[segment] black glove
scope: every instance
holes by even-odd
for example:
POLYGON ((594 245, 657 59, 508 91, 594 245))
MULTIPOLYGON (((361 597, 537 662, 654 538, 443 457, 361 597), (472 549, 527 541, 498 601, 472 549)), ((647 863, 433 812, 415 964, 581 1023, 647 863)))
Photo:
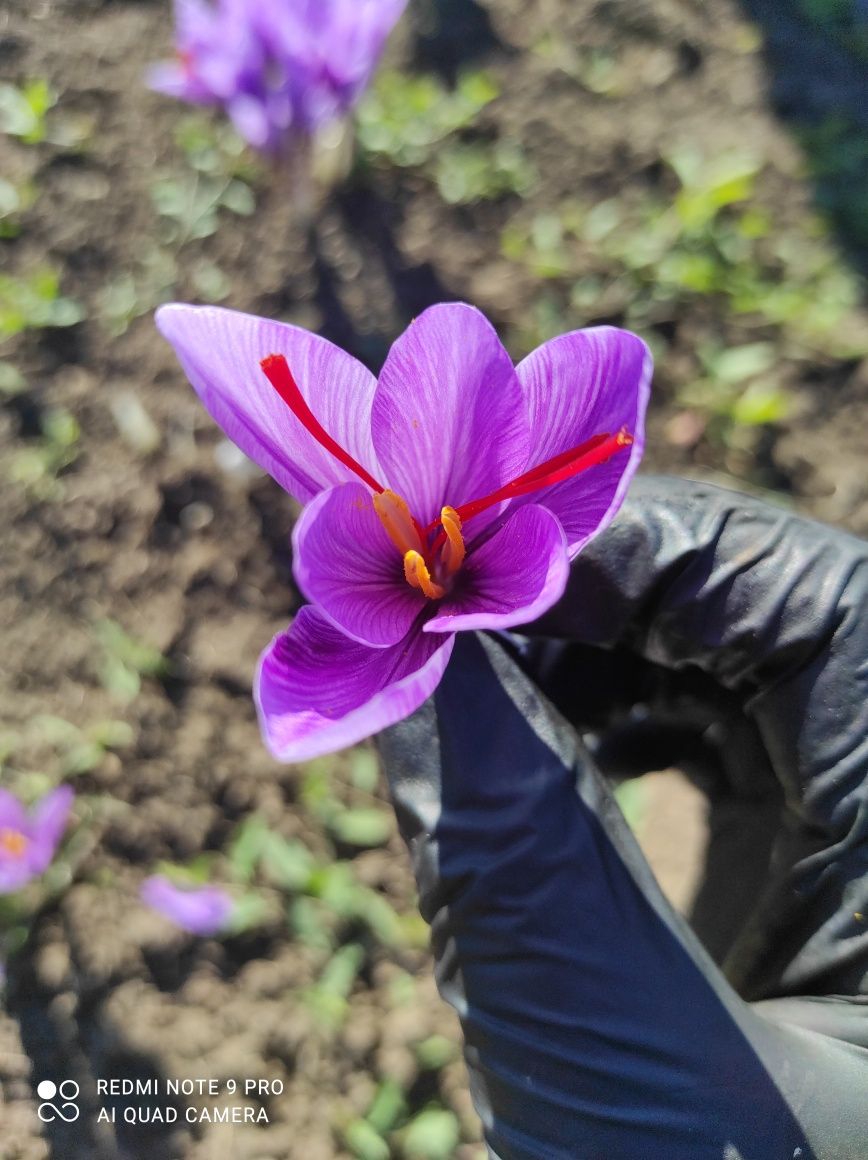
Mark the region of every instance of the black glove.
POLYGON ((414 717, 381 735, 381 745, 401 827, 413 855, 423 913, 431 924, 440 989, 461 1015, 473 1090, 491 1154, 503 1160, 711 1160, 864 1160, 868 1155, 868 655, 868 555, 862 542, 744 497, 681 481, 642 479, 613 527, 577 559, 567 594, 519 649, 520 659, 572 720, 601 732, 600 759, 623 774, 678 758, 705 784, 713 801, 737 818, 747 805, 765 821, 751 869, 765 884, 727 907, 717 925, 711 900, 738 877, 713 848, 703 920, 741 995, 729 984, 686 924, 668 906, 581 740, 497 641, 463 635, 438 692, 414 717))

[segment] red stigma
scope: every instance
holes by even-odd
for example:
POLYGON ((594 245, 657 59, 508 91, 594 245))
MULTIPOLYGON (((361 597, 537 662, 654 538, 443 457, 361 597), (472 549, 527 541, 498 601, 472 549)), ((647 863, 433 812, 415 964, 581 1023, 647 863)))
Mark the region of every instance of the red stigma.
POLYGON ((316 441, 332 455, 378 494, 383 493, 385 489, 343 448, 328 434, 313 414, 294 379, 285 357, 280 354, 272 354, 260 360, 261 368, 271 384, 292 412, 316 441))
MULTIPOLYGON (((463 523, 495 504, 540 490, 564 481, 613 457, 617 452, 633 443, 633 437, 624 428, 615 435, 607 433, 598 434, 581 444, 557 455, 517 477, 500 488, 486 496, 459 506, 455 510, 463 523)), ((435 548, 445 537, 442 532, 435 542, 435 548)), ((439 521, 435 521, 427 530, 432 531, 439 525, 439 521)))

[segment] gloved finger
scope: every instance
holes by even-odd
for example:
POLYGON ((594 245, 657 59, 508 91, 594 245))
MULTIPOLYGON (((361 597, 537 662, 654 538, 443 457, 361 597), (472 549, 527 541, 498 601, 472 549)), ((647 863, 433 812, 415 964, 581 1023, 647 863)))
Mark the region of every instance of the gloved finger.
POLYGON ((741 1002, 664 899, 607 788, 570 728, 494 641, 461 634, 445 677, 433 698, 410 719, 381 734, 380 744, 402 831, 412 852, 423 914, 431 924, 439 987, 461 1016, 473 1090, 492 1154, 503 1160, 586 1157, 610 1160, 692 1160, 753 1155, 845 1160, 868 1131, 868 1113, 862 1097, 864 1069, 841 1044, 769 1024, 741 1002))
POLYGON ((781 812, 781 792, 755 723, 745 715, 740 698, 700 670, 669 670, 621 647, 611 650, 544 638, 509 638, 509 646, 523 668, 580 731, 599 769, 614 781, 677 766, 708 799, 707 832, 700 882, 688 912, 692 927, 715 962, 724 964, 768 879, 773 844, 781 812))
POLYGON ((512 637, 508 641, 511 653, 557 708, 582 734, 590 734, 589 746, 599 767, 610 777, 624 778, 677 765, 711 797, 734 796, 760 801, 777 794, 776 780, 755 724, 744 713, 742 699, 699 669, 673 670, 649 661, 624 647, 604 648, 541 637, 512 637))
POLYGON ((625 648, 663 668, 686 673, 698 670, 737 697, 755 727, 788 803, 774 854, 776 874, 727 966, 741 988, 757 998, 777 994, 858 993, 868 987, 868 926, 855 916, 868 912, 868 613, 868 554, 862 541, 745 496, 681 480, 638 478, 618 520, 575 561, 565 598, 533 628, 536 633, 612 648, 625 648))

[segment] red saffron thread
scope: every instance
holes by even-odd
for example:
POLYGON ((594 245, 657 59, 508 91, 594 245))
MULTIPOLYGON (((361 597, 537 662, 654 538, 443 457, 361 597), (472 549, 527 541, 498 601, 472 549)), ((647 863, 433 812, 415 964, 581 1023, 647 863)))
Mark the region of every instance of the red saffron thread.
POLYGON ((381 494, 386 490, 377 480, 328 434, 313 414, 304 398, 291 372, 285 357, 279 354, 272 354, 260 360, 260 366, 272 385, 289 408, 315 440, 377 493, 381 494))
MULTIPOLYGON (((488 495, 459 506, 454 511, 460 522, 470 519, 493 505, 560 483, 592 467, 607 461, 619 451, 633 443, 633 436, 624 427, 617 434, 601 433, 525 472, 488 495)), ((387 490, 380 483, 328 434, 313 414, 301 393, 284 355, 272 354, 259 361, 262 370, 282 399, 315 440, 378 494, 382 494, 387 490)), ((448 538, 439 518, 422 530, 412 514, 412 520, 423 541, 441 527, 427 554, 432 557, 448 538)))
MULTIPOLYGON (((557 455, 517 477, 500 488, 486 496, 459 506, 455 510, 462 522, 472 518, 497 503, 555 485, 611 458, 621 449, 633 444, 633 436, 623 429, 614 436, 608 433, 597 434, 581 444, 557 455)), ((440 532, 431 547, 434 552, 446 540, 445 532, 440 532)), ((435 521, 425 530, 432 533, 439 525, 439 521, 435 521)))

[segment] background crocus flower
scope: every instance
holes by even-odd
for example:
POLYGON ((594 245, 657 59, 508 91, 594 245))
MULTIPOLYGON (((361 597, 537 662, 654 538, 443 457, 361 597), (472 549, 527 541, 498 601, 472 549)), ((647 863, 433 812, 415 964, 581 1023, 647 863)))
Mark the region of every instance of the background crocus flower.
POLYGON ((52 860, 65 829, 74 794, 70 786, 61 786, 44 796, 29 813, 15 796, 5 790, 0 790, 0 893, 11 893, 21 888, 47 868, 52 860))
POLYGON ((182 888, 176 885, 163 875, 154 875, 145 880, 140 889, 140 897, 147 904, 189 933, 204 937, 215 935, 226 927, 232 915, 233 903, 228 894, 219 887, 209 886, 182 888))
POLYGON ((257 149, 274 154, 311 135, 350 110, 368 84, 386 39, 407 4, 404 0, 236 0, 175 0, 177 60, 156 66, 149 75, 151 87, 192 103, 221 105, 244 138, 257 149))
POLYGON ((394 344, 377 381, 361 364, 332 344, 298 328, 216 308, 173 305, 160 309, 157 321, 212 416, 241 448, 306 507, 294 529, 294 569, 300 587, 310 602, 264 653, 257 673, 255 695, 264 737, 272 753, 281 760, 300 761, 350 744, 408 715, 434 690, 445 668, 456 630, 501 629, 529 622, 549 608, 564 592, 570 559, 613 518, 641 456, 651 362, 645 343, 628 332, 606 327, 574 332, 545 343, 515 368, 489 322, 468 304, 445 304, 426 310, 394 344))

